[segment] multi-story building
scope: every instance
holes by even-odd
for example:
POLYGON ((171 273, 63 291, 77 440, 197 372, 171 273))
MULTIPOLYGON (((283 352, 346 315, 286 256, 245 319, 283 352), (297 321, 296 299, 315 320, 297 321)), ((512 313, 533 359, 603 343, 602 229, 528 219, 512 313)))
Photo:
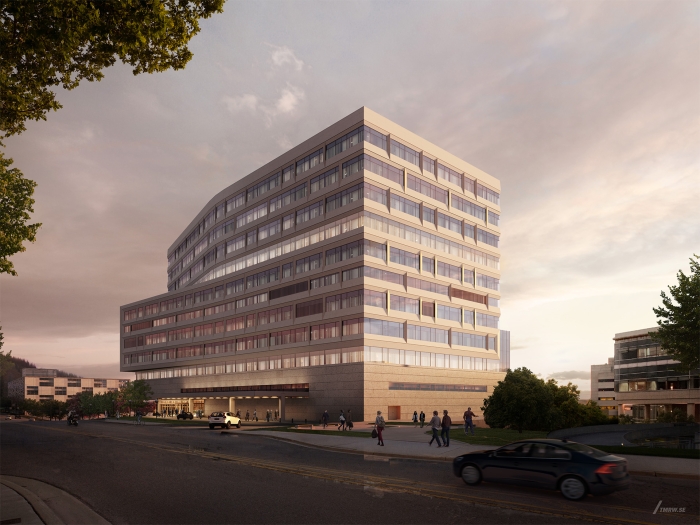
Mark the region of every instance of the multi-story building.
POLYGON ((606 414, 610 416, 617 415, 617 408, 614 384, 614 358, 609 358, 607 364, 599 365, 591 365, 591 400, 595 401, 606 414))
POLYGON ((57 377, 58 370, 52 369, 23 368, 22 377, 8 382, 8 396, 14 399, 51 400, 66 401, 72 396, 86 392, 101 394, 112 391, 117 391, 129 381, 125 379, 103 379, 72 377, 57 377))
POLYGON ((379 409, 390 419, 409 419, 414 410, 448 409, 460 414, 468 405, 477 410, 502 376, 501 359, 505 359, 499 339, 500 181, 370 110, 363 107, 218 193, 196 216, 168 250, 168 292, 120 307, 121 369, 149 382, 162 409, 279 411, 282 420, 317 420, 325 409, 332 414, 351 409, 355 420, 373 419, 379 409))
POLYGON ((649 333, 659 328, 652 328, 615 334, 614 341, 614 384, 618 414, 632 415, 635 419, 643 420, 647 419, 654 420, 659 412, 680 409, 698 420, 700 416, 700 370, 695 370, 688 374, 680 374, 674 368, 679 362, 668 358, 666 350, 650 337, 649 333))

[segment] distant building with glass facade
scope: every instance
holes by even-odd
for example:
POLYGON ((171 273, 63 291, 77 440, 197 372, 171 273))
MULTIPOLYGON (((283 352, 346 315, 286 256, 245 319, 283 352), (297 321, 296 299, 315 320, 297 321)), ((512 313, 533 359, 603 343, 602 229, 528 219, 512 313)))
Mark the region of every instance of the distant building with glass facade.
POLYGON ((121 369, 149 382, 162 409, 272 411, 285 420, 317 420, 325 409, 334 416, 351 408, 354 420, 373 419, 378 409, 389 419, 409 420, 414 411, 447 409, 457 416, 468 406, 478 410, 509 364, 509 333, 500 331, 500 181, 366 108, 360 109, 218 193, 197 215, 168 250, 168 292, 120 307, 121 369))
POLYGON ((657 331, 653 328, 615 334, 614 341, 614 379, 616 403, 618 408, 618 414, 630 415, 639 420, 649 419, 654 420, 660 412, 678 409, 688 413, 698 420, 700 415, 700 370, 695 370, 688 374, 680 374, 674 368, 678 362, 668 358, 666 350, 648 336, 650 332, 657 331))
POLYGON ((606 414, 612 416, 617 415, 617 408, 614 381, 615 374, 614 369, 614 358, 609 358, 607 363, 602 365, 591 365, 591 400, 596 402, 606 414))
POLYGON ((86 392, 94 394, 102 394, 112 391, 117 391, 129 381, 124 379, 89 378, 71 377, 58 377, 58 370, 52 369, 23 368, 22 377, 8 382, 8 396, 13 399, 30 399, 38 401, 52 400, 67 401, 71 397, 86 392))

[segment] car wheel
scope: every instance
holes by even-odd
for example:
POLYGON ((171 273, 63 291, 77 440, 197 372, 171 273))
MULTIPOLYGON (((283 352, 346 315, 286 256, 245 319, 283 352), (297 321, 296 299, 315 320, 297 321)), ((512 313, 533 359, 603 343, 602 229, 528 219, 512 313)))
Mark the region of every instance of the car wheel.
POLYGON ((461 476, 464 482, 469 485, 477 485, 481 482, 482 478, 479 468, 474 465, 466 465, 461 472, 461 476))
POLYGON ((209 428, 212 429, 214 429, 214 425, 213 424, 209 424, 209 428))
POLYGON ((587 494, 587 487, 583 480, 577 477, 570 476, 563 479, 560 483, 560 491, 565 498, 572 501, 576 501, 581 499, 587 494))
POLYGON ((240 429, 241 427, 241 422, 239 421, 236 426, 236 427, 240 429))
POLYGON ((231 427, 231 423, 229 422, 227 422, 225 426, 226 426, 227 429, 230 429, 231 427))

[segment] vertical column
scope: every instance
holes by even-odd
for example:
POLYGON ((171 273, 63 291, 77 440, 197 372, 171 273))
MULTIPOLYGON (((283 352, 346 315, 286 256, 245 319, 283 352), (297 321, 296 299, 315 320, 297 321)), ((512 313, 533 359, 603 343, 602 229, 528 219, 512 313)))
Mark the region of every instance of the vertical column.
POLYGON ((285 399, 286 399, 282 394, 278 399, 278 406, 280 422, 285 422, 286 419, 285 414, 285 399))
POLYGON ((188 401, 188 410, 191 414, 192 413, 194 409, 193 408, 193 398, 189 398, 188 401))
POLYGON ((644 419, 650 419, 651 415, 651 409, 649 404, 645 404, 644 407, 644 419))
POLYGON ((687 403, 687 415, 695 417, 695 403, 687 403))
POLYGON ((229 412, 235 414, 235 399, 234 397, 230 397, 229 400, 229 412))

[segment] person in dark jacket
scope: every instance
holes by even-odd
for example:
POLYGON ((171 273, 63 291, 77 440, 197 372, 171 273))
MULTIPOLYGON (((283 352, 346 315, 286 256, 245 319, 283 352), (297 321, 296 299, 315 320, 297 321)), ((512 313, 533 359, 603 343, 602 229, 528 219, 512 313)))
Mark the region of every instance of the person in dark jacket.
POLYGON ((426 417, 423 411, 421 410, 419 418, 420 422, 420 428, 424 428, 425 418, 426 417))
POLYGON ((329 415, 327 410, 323 412, 322 419, 323 427, 324 429, 327 427, 329 420, 329 415))
POLYGON ((449 447, 449 433, 451 425, 451 419, 448 414, 447 410, 443 410, 442 426, 441 437, 443 441, 443 446, 449 447))

